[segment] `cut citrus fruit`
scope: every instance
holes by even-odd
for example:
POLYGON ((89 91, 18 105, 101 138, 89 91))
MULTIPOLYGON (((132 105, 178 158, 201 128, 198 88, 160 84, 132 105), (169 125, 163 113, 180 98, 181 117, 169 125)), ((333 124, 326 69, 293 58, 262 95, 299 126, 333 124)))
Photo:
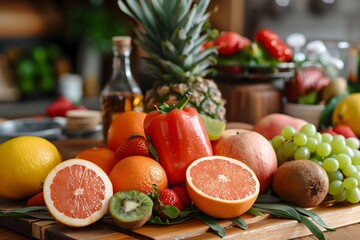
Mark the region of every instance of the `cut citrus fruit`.
POLYGON ((200 116, 203 122, 207 133, 210 140, 213 141, 219 139, 223 131, 225 130, 226 124, 224 121, 221 121, 202 114, 200 114, 200 116))
POLYGON ((255 173, 245 164, 235 159, 221 156, 206 156, 208 157, 199 158, 189 165, 186 172, 186 186, 190 197, 194 204, 203 212, 213 217, 220 218, 232 218, 237 217, 244 213, 251 208, 259 193, 260 185, 255 173))
POLYGON ((49 211, 57 221, 65 225, 75 227, 83 227, 94 223, 106 214, 109 208, 110 199, 113 194, 113 188, 110 180, 106 173, 98 166, 90 161, 79 159, 69 159, 61 163, 51 170, 45 180, 43 189, 45 202, 49 211))

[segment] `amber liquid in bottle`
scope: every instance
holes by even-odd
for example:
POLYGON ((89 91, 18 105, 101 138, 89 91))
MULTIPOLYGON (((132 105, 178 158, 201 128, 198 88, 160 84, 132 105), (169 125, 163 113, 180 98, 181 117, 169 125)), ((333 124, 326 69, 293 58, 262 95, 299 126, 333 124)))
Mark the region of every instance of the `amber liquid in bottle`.
POLYGON ((103 137, 104 143, 107 143, 107 136, 108 130, 113 120, 121 113, 127 111, 143 111, 143 95, 137 83, 133 77, 130 68, 130 62, 129 58, 130 52, 130 47, 131 37, 113 37, 113 70, 111 79, 107 85, 106 85, 101 94, 101 106, 103 121, 103 137))

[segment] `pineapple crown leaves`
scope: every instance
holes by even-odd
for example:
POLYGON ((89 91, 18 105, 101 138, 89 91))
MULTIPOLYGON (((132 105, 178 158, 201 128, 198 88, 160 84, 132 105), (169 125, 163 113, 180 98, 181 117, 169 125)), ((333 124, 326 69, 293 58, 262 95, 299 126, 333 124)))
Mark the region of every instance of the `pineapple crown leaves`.
POLYGON ((121 10, 140 24, 140 27, 135 27, 134 30, 137 37, 136 42, 147 53, 149 57, 145 58, 148 68, 149 75, 166 82, 173 81, 182 82, 186 82, 197 76, 205 76, 213 71, 210 67, 216 63, 217 48, 209 48, 202 50, 203 43, 210 39, 214 39, 219 33, 216 29, 211 29, 209 21, 210 14, 205 12, 211 0, 194 1, 192 0, 179 0, 175 1, 161 0, 119 0, 118 4, 121 10))

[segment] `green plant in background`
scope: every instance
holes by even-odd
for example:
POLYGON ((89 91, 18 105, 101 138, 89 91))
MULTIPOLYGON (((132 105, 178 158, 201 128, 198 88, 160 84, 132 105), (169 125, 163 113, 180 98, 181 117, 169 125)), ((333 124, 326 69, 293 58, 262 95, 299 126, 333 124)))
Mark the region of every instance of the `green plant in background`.
POLYGON ((67 23, 66 32, 67 36, 72 39, 82 39, 86 38, 91 41, 98 51, 102 53, 107 53, 111 51, 112 44, 111 40, 112 36, 121 35, 129 35, 129 26, 127 21, 119 18, 118 12, 114 12, 106 7, 103 0, 89 0, 89 4, 80 4, 73 8, 69 9, 66 13, 68 21, 67 23))

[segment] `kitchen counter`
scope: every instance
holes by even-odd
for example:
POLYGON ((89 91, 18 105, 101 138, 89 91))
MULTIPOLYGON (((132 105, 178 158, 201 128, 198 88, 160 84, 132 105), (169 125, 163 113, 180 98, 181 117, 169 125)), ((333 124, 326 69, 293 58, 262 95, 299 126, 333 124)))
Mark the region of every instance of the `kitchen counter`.
MULTIPOLYGON (((31 100, 25 101, 0 103, 0 118, 9 119, 26 117, 33 116, 45 115, 47 107, 55 100, 53 99, 43 99, 39 100, 31 100)), ((83 99, 83 105, 90 109, 99 110, 100 108, 100 101, 98 96, 93 97, 87 97, 83 99)))

